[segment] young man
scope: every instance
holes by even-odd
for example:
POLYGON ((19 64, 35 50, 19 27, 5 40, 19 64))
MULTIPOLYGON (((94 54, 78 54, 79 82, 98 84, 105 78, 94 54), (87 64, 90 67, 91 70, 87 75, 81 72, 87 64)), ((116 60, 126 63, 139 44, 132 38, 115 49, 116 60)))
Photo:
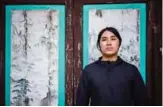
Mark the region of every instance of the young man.
POLYGON ((111 27, 107 27, 100 32, 98 36, 97 45, 102 55, 97 61, 86 66, 82 72, 79 85, 78 87, 77 94, 76 105, 79 106, 84 106, 89 105, 89 101, 90 101, 90 105, 95 106, 112 106, 114 105, 119 106, 126 105, 124 106, 131 105, 148 105, 148 96, 146 88, 142 78, 137 68, 133 65, 128 63, 121 59, 118 55, 118 51, 122 41, 121 37, 119 33, 115 28, 111 27))

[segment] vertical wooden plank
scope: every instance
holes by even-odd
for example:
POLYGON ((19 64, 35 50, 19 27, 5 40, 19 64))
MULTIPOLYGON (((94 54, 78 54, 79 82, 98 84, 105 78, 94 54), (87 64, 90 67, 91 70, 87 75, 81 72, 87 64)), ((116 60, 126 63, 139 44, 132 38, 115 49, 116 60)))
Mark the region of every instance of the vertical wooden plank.
POLYGON ((5 91, 5 90, 4 86, 5 88, 4 83, 5 83, 4 78, 4 62, 5 64, 4 57, 4 48, 5 50, 4 45, 4 40, 5 42, 4 37, 4 13, 5 9, 4 11, 4 5, 2 4, 0 4, 0 17, 1 15, 0 22, 0 88, 1 86, 0 91, 0 106, 4 106, 5 104, 5 93, 4 95, 5 91))
POLYGON ((150 11, 151 13, 150 9, 151 7, 149 1, 147 4, 147 61, 146 59, 147 63, 147 68, 146 66, 147 70, 147 86, 148 92, 150 103, 151 106, 152 98, 152 73, 151 75, 152 71, 152 37, 151 33, 152 29, 151 31, 152 26, 151 28, 152 24, 151 26, 151 22, 150 11))
POLYGON ((5 72, 4 71, 4 67, 5 59, 4 61, 5 55, 4 57, 5 52, 4 54, 5 47, 4 49, 4 44, 5 38, 4 40, 5 34, 4 32, 5 28, 4 30, 5 26, 4 24, 5 20, 4 22, 4 17, 5 13, 4 15, 5 8, 4 10, 4 4, 0 4, 0 17, 1 15, 0 22, 0 88, 1 86, 0 91, 0 105, 3 106, 5 105, 5 90, 4 86, 5 87, 4 74, 5 72))
POLYGON ((150 16, 151 20, 150 21, 151 25, 151 29, 152 43, 153 41, 152 46, 152 69, 151 73, 152 77, 151 81, 152 85, 152 105, 156 105, 158 106, 162 105, 162 93, 161 95, 162 91, 162 66, 161 62, 162 63, 161 59, 162 55, 161 56, 160 48, 162 44, 161 41, 162 43, 161 34, 162 36, 161 31, 161 15, 160 13, 162 13, 161 4, 162 4, 161 1, 158 1, 150 0, 150 5, 151 7, 149 11, 150 11, 150 16), (159 9, 159 12, 158 11, 159 9))
POLYGON ((66 0, 66 7, 67 5, 66 10, 66 94, 65 92, 66 96, 66 105, 68 106, 72 106, 73 104, 73 76, 74 72, 73 72, 74 70, 73 65, 74 61, 73 63, 74 56, 73 58, 74 53, 74 49, 73 48, 74 42, 73 27, 72 21, 73 19, 72 13, 73 7, 73 0, 66 0))
POLYGON ((83 60, 82 55, 82 6, 83 6, 82 2, 80 2, 79 0, 75 2, 74 7, 74 12, 73 17, 74 15, 73 25, 75 26, 74 29, 74 40, 75 38, 74 45, 74 79, 73 77, 74 85, 74 106, 76 102, 75 103, 76 99, 76 92, 78 85, 80 77, 80 74, 82 70, 82 58, 83 60))
POLYGON ((5 96, 4 93, 4 87, 3 89, 4 85, 4 51, 2 50, 0 50, 0 88, 1 86, 0 91, 0 105, 3 106, 4 106, 5 99, 4 96, 5 96))

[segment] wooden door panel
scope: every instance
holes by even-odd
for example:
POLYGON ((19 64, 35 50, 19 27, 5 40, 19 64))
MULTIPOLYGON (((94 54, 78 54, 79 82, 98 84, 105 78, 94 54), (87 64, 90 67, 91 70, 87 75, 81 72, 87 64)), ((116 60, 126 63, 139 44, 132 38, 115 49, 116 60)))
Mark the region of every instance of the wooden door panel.
MULTIPOLYGON (((156 13, 154 12, 156 8, 160 10, 161 10, 161 6, 157 7, 156 4, 160 1, 155 2, 154 0, 116 0, 117 1, 113 0, 85 0, 81 1, 79 0, 75 2, 74 7, 74 23, 79 27, 75 27, 74 30, 74 37, 75 41, 74 42, 75 46, 74 48, 75 54, 74 56, 76 64, 75 64, 74 68, 76 72, 75 74, 74 72, 74 86, 75 92, 74 90, 74 95, 76 94, 77 85, 79 81, 80 76, 82 69, 82 67, 86 65, 82 63, 86 62, 85 61, 83 55, 84 54, 83 50, 85 41, 83 38, 85 26, 83 25, 84 21, 83 16, 84 12, 83 9, 84 5, 90 5, 109 4, 115 4, 134 3, 145 3, 146 5, 146 22, 147 26, 144 32, 146 32, 146 47, 142 50, 144 50, 145 48, 146 52, 145 56, 142 56, 145 58, 144 61, 146 64, 146 66, 143 65, 146 70, 146 74, 144 74, 145 79, 146 77, 146 82, 148 89, 151 105, 161 105, 161 86, 160 88, 162 82, 161 81, 162 76, 160 75, 161 76, 157 75, 161 73, 161 62, 158 64, 159 59, 157 59, 156 54, 157 53, 158 56, 161 57, 161 51, 160 53, 159 48, 158 44, 162 44, 157 42, 157 46, 156 43, 157 40, 155 39, 155 43, 153 40, 155 38, 160 38, 161 38, 161 34, 160 27, 157 27, 161 25, 158 22, 162 21, 160 20, 161 16, 156 15, 156 13), (160 69, 160 70, 156 70, 156 66, 160 69), (156 52, 155 54, 154 52, 153 54, 154 49, 154 47, 156 52), (157 77, 161 80, 156 80, 156 78, 157 77), (157 65, 154 64, 156 64, 156 60, 157 61, 157 65), (157 81, 159 83, 154 83, 157 81), (158 90, 157 92, 154 90, 158 90), (157 94, 160 93, 160 95, 157 94)), ((74 103, 75 101, 76 96, 74 96, 74 103)), ((95 29, 97 26, 94 25, 95 29)), ((88 24, 88 21, 85 22, 88 24)))

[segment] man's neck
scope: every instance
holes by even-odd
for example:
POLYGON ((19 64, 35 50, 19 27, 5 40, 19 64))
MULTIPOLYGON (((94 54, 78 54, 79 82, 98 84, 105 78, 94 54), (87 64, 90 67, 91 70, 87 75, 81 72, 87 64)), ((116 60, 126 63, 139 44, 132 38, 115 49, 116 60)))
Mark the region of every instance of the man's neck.
POLYGON ((107 56, 103 55, 101 60, 104 61, 115 61, 119 58, 118 57, 117 55, 111 56, 107 56))

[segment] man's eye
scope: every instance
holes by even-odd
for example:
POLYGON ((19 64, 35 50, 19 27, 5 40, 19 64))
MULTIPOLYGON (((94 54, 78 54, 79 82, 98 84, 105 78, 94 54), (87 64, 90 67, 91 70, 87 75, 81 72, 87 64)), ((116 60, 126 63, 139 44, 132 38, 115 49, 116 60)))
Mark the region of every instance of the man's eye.
POLYGON ((106 41, 108 39, 103 38, 105 39, 102 39, 102 41, 106 41))
POLYGON ((111 40, 116 40, 116 38, 112 38, 111 40))

